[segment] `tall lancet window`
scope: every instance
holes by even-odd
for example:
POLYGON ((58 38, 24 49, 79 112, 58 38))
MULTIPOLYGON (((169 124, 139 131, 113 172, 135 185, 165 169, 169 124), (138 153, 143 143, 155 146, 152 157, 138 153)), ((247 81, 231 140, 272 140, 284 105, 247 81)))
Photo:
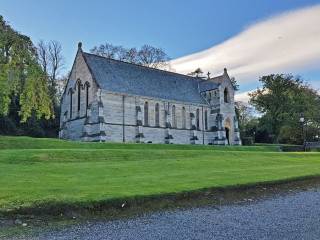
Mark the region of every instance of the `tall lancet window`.
POLYGON ((155 126, 160 126, 160 116, 159 107, 159 103, 156 103, 155 106, 155 126))
POLYGON ((79 80, 77 83, 77 91, 78 91, 77 95, 78 99, 77 106, 77 111, 80 112, 81 98, 81 83, 79 80))
POLYGON ((182 119, 182 128, 185 129, 186 127, 186 112, 185 107, 182 107, 182 115, 181 113, 182 119))
POLYGON ((86 82, 85 84, 86 98, 86 106, 85 104, 86 108, 86 115, 87 113, 87 112, 89 104, 89 89, 90 85, 89 82, 86 82))
POLYGON ((204 113, 205 121, 205 130, 208 130, 208 113, 206 109, 204 113))
POLYGON ((69 92, 70 98, 69 103, 70 103, 69 107, 70 115, 69 113, 70 119, 72 118, 73 104, 73 91, 70 87, 69 92))
POLYGON ((172 107, 172 127, 175 128, 177 127, 176 110, 176 108, 174 104, 172 107))
POLYGON ((197 109, 196 112, 196 127, 198 131, 200 128, 200 115, 199 117, 200 113, 199 115, 199 109, 197 109))
POLYGON ((145 102, 144 107, 144 125, 148 126, 149 124, 148 114, 149 110, 148 112, 149 108, 148 110, 149 106, 148 108, 148 102, 145 102))
POLYGON ((224 102, 227 103, 229 102, 229 95, 228 90, 229 89, 225 88, 224 93, 224 102))

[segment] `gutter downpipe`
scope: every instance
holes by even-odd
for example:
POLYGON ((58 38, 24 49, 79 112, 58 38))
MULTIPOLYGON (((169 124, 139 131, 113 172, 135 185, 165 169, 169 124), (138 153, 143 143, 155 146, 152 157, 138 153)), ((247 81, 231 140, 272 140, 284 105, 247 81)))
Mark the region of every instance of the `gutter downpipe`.
POLYGON ((122 135, 123 139, 122 139, 124 143, 126 141, 125 136, 125 95, 122 95, 122 135))

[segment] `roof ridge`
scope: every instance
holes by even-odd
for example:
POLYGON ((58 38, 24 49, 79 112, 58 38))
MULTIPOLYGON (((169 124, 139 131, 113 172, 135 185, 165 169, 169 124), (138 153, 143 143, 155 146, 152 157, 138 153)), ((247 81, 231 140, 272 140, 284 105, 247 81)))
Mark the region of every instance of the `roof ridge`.
POLYGON ((196 80, 201 82, 202 81, 207 81, 204 79, 199 77, 195 77, 184 74, 174 72, 160 69, 146 66, 141 65, 134 63, 132 63, 124 61, 111 58, 106 57, 91 53, 85 52, 81 52, 84 54, 90 55, 112 61, 123 63, 130 65, 131 65, 143 68, 148 69, 152 71, 157 71, 164 72, 169 74, 182 76, 185 77, 193 79, 191 80, 196 80))

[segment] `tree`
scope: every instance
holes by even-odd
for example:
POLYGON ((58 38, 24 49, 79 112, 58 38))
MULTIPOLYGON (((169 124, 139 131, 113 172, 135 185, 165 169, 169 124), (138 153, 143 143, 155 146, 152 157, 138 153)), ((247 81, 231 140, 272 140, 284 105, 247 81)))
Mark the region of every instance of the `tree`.
POLYGON ((116 56, 117 50, 118 52, 119 47, 108 43, 106 43, 98 46, 94 46, 90 51, 90 52, 100 56, 107 57, 105 58, 117 59, 116 56))
POLYGON ((247 104, 240 101, 236 101, 238 102, 235 102, 235 109, 239 124, 240 129, 246 125, 250 121, 253 119, 257 118, 255 115, 255 113, 253 107, 247 104))
POLYGON ((320 97, 316 91, 302 81, 299 77, 295 77, 289 74, 286 75, 282 74, 273 74, 271 75, 261 77, 259 81, 262 83, 262 88, 257 90, 250 94, 250 103, 259 111, 264 114, 261 118, 261 121, 265 123, 266 129, 273 134, 274 142, 289 142, 294 143, 301 142, 302 136, 301 126, 299 122, 300 113, 303 113, 307 119, 314 123, 319 123, 320 120, 319 115, 320 97), (287 138, 289 132, 293 137, 287 138))
POLYGON ((38 61, 46 75, 47 75, 48 85, 51 99, 53 99, 53 105, 57 105, 60 97, 58 93, 58 87, 59 89, 58 83, 61 77, 60 72, 64 65, 64 58, 62 55, 62 49, 61 44, 57 41, 50 41, 47 43, 42 40, 37 44, 37 51, 38 61))
POLYGON ((52 104, 47 85, 45 81, 45 74, 37 62, 37 57, 36 50, 30 38, 17 32, 0 16, 0 100, 0 115, 4 116, 9 114, 10 103, 14 101, 18 103, 19 108, 17 112, 22 122, 26 122, 34 113, 37 118, 43 117, 46 119, 53 117, 52 104))
POLYGON ((188 75, 195 77, 202 77, 203 79, 203 72, 201 68, 197 68, 192 72, 188 73, 188 75))
POLYGON ((138 63, 137 55, 138 57, 138 52, 136 48, 131 48, 126 51, 124 61, 131 63, 138 63))
POLYGON ((238 122, 240 133, 241 138, 244 145, 250 145, 254 143, 255 141, 255 137, 257 130, 257 128, 259 121, 256 115, 255 114, 253 107, 249 105, 239 101, 235 102, 235 109, 238 121, 238 122))
POLYGON ((113 59, 127 62, 145 66, 155 68, 165 68, 168 64, 169 57, 167 55, 161 48, 157 48, 150 45, 144 45, 138 50, 135 48, 125 48, 122 46, 117 46, 107 43, 97 46, 93 47, 90 52, 95 54, 101 56, 113 59))
POLYGON ((169 60, 166 54, 161 48, 157 48, 149 45, 143 45, 139 51, 138 52, 137 56, 138 64, 149 67, 156 68, 163 68, 167 66, 168 64, 168 60, 169 60))
POLYGON ((38 61, 44 72, 46 76, 46 81, 49 91, 50 98, 52 101, 54 114, 56 118, 45 121, 36 121, 35 119, 31 119, 30 124, 35 124, 34 130, 38 136, 40 132, 43 135, 56 136, 59 128, 60 108, 59 104, 63 89, 66 83, 67 77, 66 75, 62 76, 61 71, 64 65, 64 58, 62 54, 62 49, 61 44, 57 41, 50 41, 46 42, 42 40, 37 44, 37 51, 38 61), (41 127, 46 130, 41 131, 41 127), (41 126, 35 125, 40 123, 41 126))
POLYGON ((239 89, 239 85, 234 77, 231 77, 230 80, 235 91, 238 91, 239 89))

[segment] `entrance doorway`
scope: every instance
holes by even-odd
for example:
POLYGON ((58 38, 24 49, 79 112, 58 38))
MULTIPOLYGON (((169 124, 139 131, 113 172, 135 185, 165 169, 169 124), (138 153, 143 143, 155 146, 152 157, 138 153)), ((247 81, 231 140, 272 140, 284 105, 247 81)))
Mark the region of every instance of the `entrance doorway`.
POLYGON ((227 144, 230 145, 230 132, 229 128, 225 128, 226 137, 227 141, 227 144))
POLYGON ((229 117, 225 120, 224 124, 225 130, 225 131, 227 142, 228 146, 229 145, 233 144, 233 136, 232 127, 232 123, 229 117))

